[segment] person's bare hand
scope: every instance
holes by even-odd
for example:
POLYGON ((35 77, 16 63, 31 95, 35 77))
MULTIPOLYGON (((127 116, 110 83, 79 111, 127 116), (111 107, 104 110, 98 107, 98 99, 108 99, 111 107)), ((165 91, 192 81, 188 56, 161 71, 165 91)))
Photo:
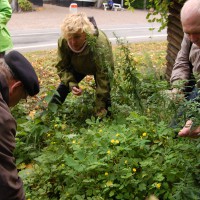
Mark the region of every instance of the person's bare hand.
POLYGON ((99 110, 96 114, 97 117, 102 118, 106 116, 107 114, 107 110, 104 108, 103 108, 99 110))
POLYGON ((74 86, 73 88, 72 86, 72 93, 77 96, 80 96, 82 93, 83 92, 82 89, 74 86))
POLYGON ((181 137, 187 137, 196 138, 200 137, 200 126, 196 127, 192 127, 193 123, 191 120, 188 120, 183 128, 179 131, 178 135, 181 137))
POLYGON ((171 99, 177 102, 181 101, 185 98, 184 94, 180 89, 174 88, 171 90, 171 99))

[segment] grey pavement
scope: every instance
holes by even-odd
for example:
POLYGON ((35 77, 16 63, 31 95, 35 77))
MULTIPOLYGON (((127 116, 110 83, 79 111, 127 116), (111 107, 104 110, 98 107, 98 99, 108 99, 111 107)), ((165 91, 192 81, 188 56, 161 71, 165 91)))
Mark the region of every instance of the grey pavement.
MULTIPOLYGON (((35 11, 31 12, 13 13, 12 17, 8 23, 8 28, 13 40, 14 48, 15 50, 24 51, 30 51, 46 49, 57 48, 57 40, 60 35, 60 27, 66 15, 70 13, 69 7, 65 7, 48 4, 44 4, 43 7, 38 7, 35 11)), ((99 28, 105 32, 111 42, 114 44, 116 43, 116 36, 125 39, 129 42, 140 42, 149 41, 166 40, 166 29, 163 33, 158 33, 157 31, 161 24, 155 23, 148 23, 146 17, 149 11, 143 10, 137 10, 131 11, 126 9, 122 11, 113 11, 107 10, 106 12, 103 8, 89 7, 78 7, 78 12, 85 12, 89 16, 93 16, 97 23, 98 28, 99 28), (150 31, 149 28, 155 28, 155 31, 150 31)))
MULTIPOLYGON (((44 4, 43 7, 39 7, 36 11, 30 12, 13 13, 11 19, 8 23, 8 28, 11 33, 14 32, 31 31, 41 29, 39 30, 50 29, 59 29, 62 22, 66 15, 70 13, 69 7, 65 7, 48 4, 44 4)), ((106 28, 106 26, 123 25, 121 24, 129 25, 140 24, 149 25, 146 19, 147 11, 145 10, 137 10, 131 11, 126 9, 123 11, 104 11, 103 8, 87 7, 78 7, 78 12, 85 12, 89 16, 93 16, 96 20, 98 26, 102 28, 106 28)))

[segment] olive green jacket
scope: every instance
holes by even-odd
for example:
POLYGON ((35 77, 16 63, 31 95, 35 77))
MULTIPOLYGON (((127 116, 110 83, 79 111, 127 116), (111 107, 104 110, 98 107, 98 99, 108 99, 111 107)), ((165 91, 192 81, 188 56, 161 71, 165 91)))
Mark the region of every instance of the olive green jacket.
POLYGON ((0 3, 0 52, 5 52, 7 50, 12 48, 13 46, 13 44, 10 35, 6 26, 7 23, 10 19, 12 14, 12 10, 10 5, 8 1, 9 0, 1 0, 0 3))
POLYGON ((100 30, 98 36, 91 36, 86 39, 88 44, 84 50, 80 53, 74 53, 69 47, 67 42, 65 38, 60 37, 58 41, 58 61, 56 66, 61 82, 71 89, 74 86, 78 86, 78 82, 75 79, 73 72, 74 71, 84 75, 94 75, 96 80, 96 108, 98 109, 106 107, 106 102, 110 96, 110 84, 112 77, 114 66, 112 50, 112 47, 108 39, 105 34, 100 30))

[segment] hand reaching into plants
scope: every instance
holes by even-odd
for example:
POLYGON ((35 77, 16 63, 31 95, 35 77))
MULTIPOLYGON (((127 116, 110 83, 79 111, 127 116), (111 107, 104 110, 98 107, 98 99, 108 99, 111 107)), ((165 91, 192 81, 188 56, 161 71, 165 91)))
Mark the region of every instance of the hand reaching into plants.
POLYGON ((147 198, 145 199, 148 200, 158 200, 158 198, 156 196, 152 195, 151 195, 147 198))
POLYGON ((170 93, 170 98, 175 101, 180 101, 184 99, 185 97, 184 98, 184 93, 182 92, 183 91, 177 88, 173 88, 170 93))
POLYGON ((192 120, 188 120, 183 128, 183 130, 182 128, 178 134, 180 137, 187 137, 196 138, 200 137, 200 126, 198 127, 192 128, 193 123, 192 120))
POLYGON ((102 118, 106 116, 107 114, 107 110, 104 108, 103 108, 99 110, 96 114, 97 117, 102 118))
POLYGON ((77 96, 80 96, 82 93, 83 92, 81 88, 77 87, 73 86, 75 87, 72 87, 72 93, 77 96))
POLYGON ((180 90, 176 88, 171 89, 173 90, 167 90, 161 91, 161 95, 165 96, 171 99, 172 101, 177 102, 181 101, 185 98, 184 93, 180 90))

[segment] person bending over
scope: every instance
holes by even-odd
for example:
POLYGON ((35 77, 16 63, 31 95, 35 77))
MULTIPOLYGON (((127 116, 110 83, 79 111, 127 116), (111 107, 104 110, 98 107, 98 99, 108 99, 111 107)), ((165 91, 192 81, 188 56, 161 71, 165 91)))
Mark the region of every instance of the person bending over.
MULTIPOLYGON (((196 80, 196 84, 193 90, 187 97, 188 100, 199 102, 200 98, 199 93, 200 81, 199 83, 200 73, 200 19, 200 4, 199 0, 187 0, 181 10, 181 20, 182 26, 184 33, 184 37, 182 42, 181 47, 176 59, 170 80, 174 88, 172 91, 174 93, 182 93, 182 90, 177 89, 175 85, 179 85, 184 82, 183 89, 187 84, 191 75, 191 68, 196 80)), ((200 130, 200 126, 195 128, 191 128, 193 123, 189 118, 182 130, 178 134, 179 136, 184 137, 199 137, 200 130)))
POLYGON ((79 86, 79 82, 87 75, 93 75, 95 80, 96 86, 96 115, 100 117, 106 115, 111 104, 111 99, 110 95, 112 75, 114 66, 112 50, 111 44, 104 32, 95 28, 94 24, 90 22, 89 18, 87 17, 85 13, 81 12, 82 13, 70 14, 65 18, 61 27, 61 31, 62 35, 58 40, 58 58, 56 66, 59 77, 61 82, 57 89, 58 94, 54 94, 50 102, 53 103, 62 104, 70 91, 76 96, 82 95, 83 91, 79 86))
POLYGON ((22 181, 18 175, 18 172, 15 163, 15 159, 13 155, 15 147, 16 122, 12 115, 11 115, 9 107, 13 107, 22 99, 26 99, 28 95, 32 96, 36 95, 39 91, 39 85, 37 76, 32 66, 26 58, 17 51, 11 51, 2 58, 0 58, 0 200, 25 200, 25 194, 24 194, 22 181))

